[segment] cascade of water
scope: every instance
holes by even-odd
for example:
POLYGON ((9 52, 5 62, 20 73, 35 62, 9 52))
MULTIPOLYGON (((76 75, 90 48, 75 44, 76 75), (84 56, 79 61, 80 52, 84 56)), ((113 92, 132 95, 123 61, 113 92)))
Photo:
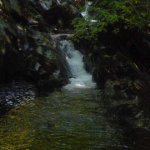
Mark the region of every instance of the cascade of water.
POLYGON ((85 20, 91 21, 89 22, 94 23, 98 22, 96 21, 98 20, 92 19, 89 20, 89 8, 92 4, 92 2, 91 1, 87 1, 86 3, 85 1, 85 11, 82 11, 81 14, 85 20))
POLYGON ((85 5, 85 11, 81 12, 81 15, 87 20, 89 15, 88 12, 89 6, 93 3, 91 2, 86 2, 85 5))
POLYGON ((73 43, 70 41, 66 40, 62 40, 61 42, 60 40, 60 48, 63 53, 65 53, 66 58, 71 74, 71 78, 69 79, 70 83, 63 88, 67 89, 71 89, 70 90, 74 88, 94 88, 96 85, 97 84, 92 81, 92 75, 87 72, 84 67, 83 56, 79 51, 75 49, 73 43))

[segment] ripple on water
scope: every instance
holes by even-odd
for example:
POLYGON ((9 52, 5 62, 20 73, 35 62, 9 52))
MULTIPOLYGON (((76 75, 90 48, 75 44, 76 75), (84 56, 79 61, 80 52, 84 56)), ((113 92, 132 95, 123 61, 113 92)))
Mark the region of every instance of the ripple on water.
POLYGON ((55 92, 51 94, 47 97, 43 97, 22 106, 19 106, 11 110, 7 115, 0 119, 0 150, 6 150, 8 149, 13 150, 52 150, 113 150, 132 149, 124 143, 124 130, 114 123, 111 123, 104 115, 104 111, 99 102, 95 91, 91 90, 86 90, 88 91, 76 92, 77 91, 71 92, 55 92))

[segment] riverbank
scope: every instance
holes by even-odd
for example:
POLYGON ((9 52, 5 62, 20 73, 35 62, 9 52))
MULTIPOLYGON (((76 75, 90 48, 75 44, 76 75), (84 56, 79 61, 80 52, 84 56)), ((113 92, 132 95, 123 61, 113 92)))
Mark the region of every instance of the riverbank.
POLYGON ((0 117, 6 113, 8 113, 9 110, 13 108, 19 106, 17 105, 21 106, 20 105, 29 101, 31 101, 35 99, 36 95, 36 89, 34 85, 30 83, 26 82, 13 82, 13 83, 2 85, 1 84, 0 91, 0 117))
POLYGON ((102 96, 105 106, 108 111, 112 115, 111 117, 119 120, 123 123, 135 127, 144 129, 145 127, 149 132, 150 128, 149 120, 150 108, 149 95, 150 91, 149 89, 150 85, 149 78, 150 80, 149 67, 150 54, 149 51, 150 48, 147 42, 149 37, 144 34, 137 32, 125 32, 125 37, 120 34, 116 35, 110 32, 104 34, 100 34, 98 40, 94 40, 90 42, 83 39, 75 44, 79 50, 83 53, 84 57, 84 61, 86 68, 93 76, 93 78, 96 82, 98 87, 102 92, 102 96))

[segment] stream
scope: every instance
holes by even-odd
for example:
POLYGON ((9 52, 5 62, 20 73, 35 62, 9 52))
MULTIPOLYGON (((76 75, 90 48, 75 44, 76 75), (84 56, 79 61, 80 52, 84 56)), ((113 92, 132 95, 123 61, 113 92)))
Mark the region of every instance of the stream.
MULTIPOLYGON (((130 129, 127 127, 119 125, 117 122, 112 120, 106 113, 107 111, 103 105, 103 103, 101 100, 100 91, 96 89, 96 83, 92 82, 92 77, 84 68, 83 57, 81 53, 74 48, 73 44, 69 41, 64 40, 60 42, 60 48, 64 53, 71 73, 69 81, 67 85, 63 87, 61 91, 55 91, 47 96, 40 97, 33 100, 27 101, 21 105, 18 105, 10 110, 7 114, 0 118, 0 150, 146 150, 146 145, 145 148, 142 142, 139 147, 136 143, 136 141, 138 142, 139 137, 133 137, 135 132, 130 132, 130 129)), ((143 137, 144 141, 149 139, 144 138, 143 137)), ((150 141, 145 141, 148 143, 150 141)))
POLYGON ((24 105, 15 107, 15 108, 10 110, 7 114, 0 119, 0 150, 149 150, 149 139, 146 134, 141 132, 135 136, 134 132, 128 128, 120 125, 114 121, 110 121, 109 117, 105 115, 106 111, 103 106, 103 104, 100 100, 99 91, 92 89, 76 89, 72 91, 63 90, 51 93, 49 96, 39 98, 33 101, 26 102, 24 105))
POLYGON ((54 92, 47 97, 43 97, 27 103, 21 106, 19 106, 11 110, 7 115, 0 119, 0 149, 3 150, 54 150, 112 150, 120 150, 124 148, 128 148, 128 146, 123 143, 123 130, 119 126, 114 123, 109 122, 109 120, 104 114, 104 110, 100 103, 96 90, 88 89, 77 89, 71 92, 65 90, 61 92, 54 92))

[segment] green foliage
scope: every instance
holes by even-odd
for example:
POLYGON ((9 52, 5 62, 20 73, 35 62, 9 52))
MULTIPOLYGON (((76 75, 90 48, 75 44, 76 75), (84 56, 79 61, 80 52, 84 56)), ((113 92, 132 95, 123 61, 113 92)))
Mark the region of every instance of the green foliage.
POLYGON ((95 5, 90 7, 89 10, 89 15, 87 19, 80 18, 76 18, 73 22, 73 23, 75 30, 75 35, 77 39, 87 39, 91 40, 92 39, 96 39, 99 34, 99 33, 106 32, 111 28, 112 32, 116 34, 122 29, 127 30, 136 29, 141 30, 141 31, 146 29, 149 25, 150 14, 146 8, 147 6, 141 4, 142 0, 114 0, 116 1, 108 0, 101 0, 95 5), (93 19, 97 21, 98 22, 91 22, 91 19, 93 19))

